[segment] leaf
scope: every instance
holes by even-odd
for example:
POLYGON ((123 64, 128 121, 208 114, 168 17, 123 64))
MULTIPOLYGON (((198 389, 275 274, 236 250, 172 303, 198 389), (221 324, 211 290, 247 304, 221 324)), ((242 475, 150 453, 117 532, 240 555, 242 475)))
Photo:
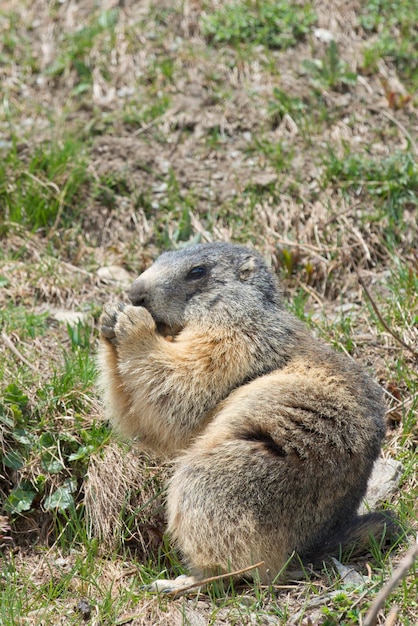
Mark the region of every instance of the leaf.
POLYGON ((45 510, 52 510, 63 511, 74 506, 74 498, 72 493, 75 489, 75 484, 71 481, 67 481, 63 486, 57 488, 52 494, 45 498, 43 505, 45 510))
POLYGON ((41 466, 43 470, 51 474, 55 474, 60 472, 65 467, 62 461, 56 456, 51 452, 47 451, 41 458, 41 466))
POLYGON ((24 429, 15 429, 12 434, 13 438, 19 443, 20 443, 25 446, 30 446, 33 442, 33 436, 32 436, 24 429))
POLYGON ((3 412, 4 409, 3 408, 1 404, 0 405, 0 423, 4 424, 3 425, 12 429, 14 425, 14 421, 10 418, 6 416, 3 412))
POLYGON ((78 85, 71 91, 72 95, 79 95, 86 92, 90 90, 91 86, 91 84, 87 83, 82 83, 78 85))
POLYGON ((45 432, 40 435, 40 436, 38 440, 39 446, 42 448, 48 448, 56 445, 56 442, 54 436, 49 432, 45 432))
POLYGON ((79 460, 83 459, 93 452, 95 446, 91 445, 83 445, 79 447, 77 451, 68 456, 68 461, 72 461, 79 460))
POLYGON ((98 21, 98 25, 103 29, 109 29, 116 25, 118 21, 119 13, 117 9, 107 9, 109 10, 104 10, 100 13, 98 21))
POLYGON ((29 402, 29 398, 22 392, 16 384, 12 383, 13 384, 8 385, 4 391, 4 400, 8 403, 17 405, 21 407, 26 407, 29 402))
POLYGON ((7 454, 3 455, 2 462, 6 467, 12 468, 10 469, 16 470, 20 469, 24 464, 24 459, 19 453, 14 450, 10 450, 7 454))
POLYGON ((14 488, 7 498, 4 504, 4 509, 8 512, 15 514, 19 514, 25 511, 30 510, 32 503, 36 495, 36 493, 30 486, 23 485, 14 488))
POLYGON ((345 72, 341 78, 341 81, 347 84, 351 85, 355 85, 357 82, 358 77, 356 73, 350 72, 345 72))

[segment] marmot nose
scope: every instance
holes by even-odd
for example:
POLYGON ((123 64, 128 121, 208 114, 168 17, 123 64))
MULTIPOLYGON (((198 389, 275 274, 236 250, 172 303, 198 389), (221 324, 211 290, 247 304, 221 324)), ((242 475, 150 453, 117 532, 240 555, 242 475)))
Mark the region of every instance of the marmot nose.
POLYGON ((140 306, 147 307, 149 299, 148 294, 142 283, 135 281, 128 292, 128 296, 130 300, 134 306, 140 306))

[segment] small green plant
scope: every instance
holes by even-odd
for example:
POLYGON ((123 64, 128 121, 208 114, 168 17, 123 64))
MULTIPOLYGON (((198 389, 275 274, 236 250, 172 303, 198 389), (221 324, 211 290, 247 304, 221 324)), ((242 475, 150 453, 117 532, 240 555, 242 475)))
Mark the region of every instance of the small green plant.
POLYGON ((261 44, 269 48, 285 49, 293 45, 307 34, 310 28, 316 21, 316 16, 310 3, 299 5, 280 0, 275 2, 271 0, 261 1, 244 0, 227 3, 211 14, 205 15, 202 19, 202 29, 207 38, 217 45, 226 43, 236 46, 243 43, 261 44))
POLYGON ((263 154, 274 168, 278 172, 287 170, 292 160, 292 152, 288 145, 284 142, 272 141, 263 137, 256 137, 247 148, 247 154, 263 154))
POLYGON ((276 126, 283 118, 286 114, 297 120, 303 117, 309 106, 303 102, 300 98, 291 96, 286 92, 274 86, 273 91, 273 100, 270 101, 268 111, 273 125, 276 126))
POLYGON ((308 296, 307 292, 300 288, 293 296, 289 304, 290 309, 298 318, 304 322, 309 325, 311 324, 311 315, 306 309, 307 304, 309 296, 308 296))
POLYGON ((332 606, 325 606, 321 609, 324 617, 320 622, 322 626, 347 626, 358 623, 360 611, 352 595, 344 591, 342 591, 333 597, 332 606))
POLYGON ((325 87, 338 90, 345 86, 355 85, 357 78, 357 74, 348 70, 348 65, 340 56, 337 44, 331 40, 323 59, 305 60, 301 63, 303 67, 311 76, 312 81, 314 85, 321 88, 325 87))

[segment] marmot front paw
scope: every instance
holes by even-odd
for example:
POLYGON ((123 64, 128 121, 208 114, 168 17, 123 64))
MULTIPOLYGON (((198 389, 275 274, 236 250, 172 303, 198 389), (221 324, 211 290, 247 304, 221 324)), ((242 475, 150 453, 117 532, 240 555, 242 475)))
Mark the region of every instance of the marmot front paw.
POLYGON ((140 340, 143 336, 147 336, 156 330, 156 325, 154 320, 146 308, 138 306, 124 305, 123 309, 117 313, 117 321, 115 327, 115 331, 117 342, 126 338, 140 340))
POLYGON ((106 307, 102 315, 100 322, 100 332, 103 337, 117 347, 125 338, 135 338, 137 341, 142 336, 154 332, 156 328, 155 322, 149 312, 144 307, 136 307, 119 302, 116 306, 106 307))
POLYGON ((120 302, 115 306, 109 306, 105 307, 104 311, 100 319, 100 332, 102 336, 115 345, 117 343, 115 329, 118 318, 120 314, 125 308, 127 304, 120 302))

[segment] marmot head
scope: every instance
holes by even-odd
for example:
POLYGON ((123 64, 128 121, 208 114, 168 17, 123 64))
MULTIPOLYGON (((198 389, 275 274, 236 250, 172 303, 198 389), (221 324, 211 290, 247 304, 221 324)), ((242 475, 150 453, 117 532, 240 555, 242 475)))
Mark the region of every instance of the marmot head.
POLYGON ((225 325, 242 325, 244 320, 262 315, 271 307, 281 307, 280 297, 276 280, 258 253, 243 246, 220 242, 218 243, 200 244, 177 251, 163 253, 154 264, 138 277, 133 284, 128 294, 133 306, 144 306, 153 317, 161 334, 175 335, 191 322, 195 323, 225 325))

